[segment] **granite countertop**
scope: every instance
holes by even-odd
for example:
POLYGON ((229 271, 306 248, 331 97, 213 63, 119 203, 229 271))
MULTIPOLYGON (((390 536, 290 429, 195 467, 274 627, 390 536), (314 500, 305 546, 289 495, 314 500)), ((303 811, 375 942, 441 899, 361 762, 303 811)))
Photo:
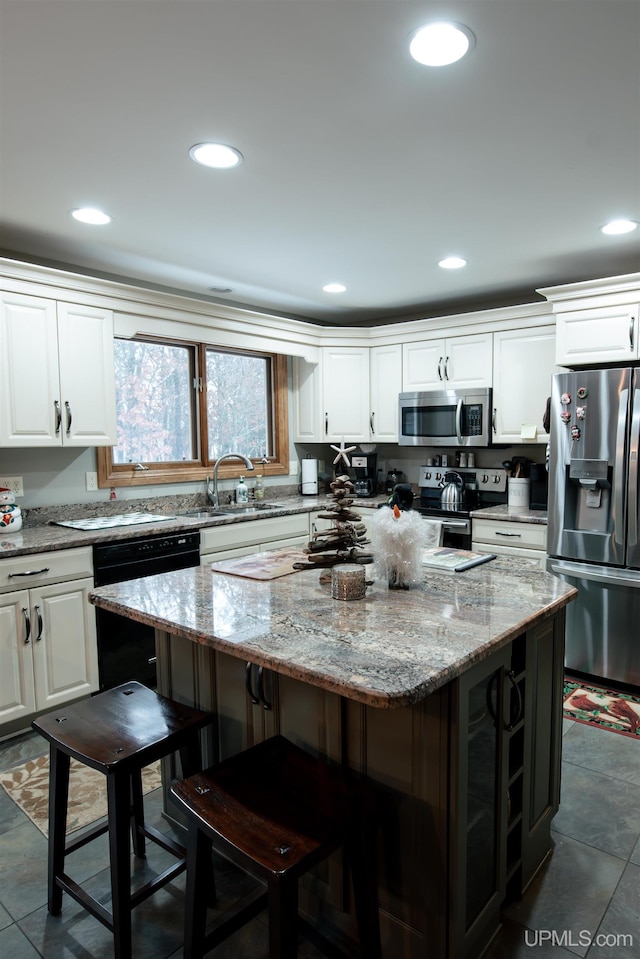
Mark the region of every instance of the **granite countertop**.
MULTIPOLYGON (((121 541, 133 538, 233 524, 320 510, 327 504, 327 495, 321 494, 316 497, 304 496, 292 496, 267 502, 267 508, 248 515, 236 515, 232 514, 201 516, 188 516, 185 506, 174 511, 151 503, 146 509, 143 501, 138 500, 131 504, 137 511, 168 515, 165 520, 134 525, 110 527, 106 529, 84 531, 52 524, 51 521, 30 523, 28 519, 18 533, 0 533, 0 559, 46 551, 52 551, 92 545, 96 543, 121 541)), ((112 506, 105 504, 83 515, 109 514, 129 511, 131 507, 128 502, 119 501, 112 506)), ((48 512, 58 513, 61 519, 74 519, 83 516, 82 507, 62 507, 58 510, 51 508, 48 512)), ((377 508, 378 504, 387 500, 385 496, 362 500, 354 500, 354 508, 358 510, 377 508)))
POLYGON ((548 525, 548 515, 546 511, 525 509, 517 507, 510 507, 506 505, 498 505, 494 506, 472 511, 470 515, 472 519, 477 518, 496 520, 504 520, 512 522, 529 523, 544 525, 548 525))
POLYGON ((213 571, 209 566, 177 571, 94 589, 89 600, 101 607, 344 696, 373 707, 399 707, 419 701, 539 621, 553 615, 575 597, 576 591, 559 579, 526 562, 501 557, 461 573, 426 571, 423 584, 405 591, 389 591, 384 584, 374 583, 363 600, 348 602, 331 599, 330 586, 320 584, 318 570, 305 570, 264 582, 213 571))

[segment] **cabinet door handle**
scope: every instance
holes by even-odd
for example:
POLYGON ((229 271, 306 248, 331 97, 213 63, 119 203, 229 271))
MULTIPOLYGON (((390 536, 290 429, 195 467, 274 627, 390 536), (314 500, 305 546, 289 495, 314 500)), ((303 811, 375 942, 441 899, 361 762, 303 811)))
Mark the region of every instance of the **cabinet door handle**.
POLYGON ((262 704, 265 711, 272 711, 272 705, 266 698, 264 691, 264 667, 260 666, 258 669, 257 680, 257 692, 259 699, 262 704))
POLYGON ((23 606, 22 611, 25 623, 25 636, 24 643, 25 645, 30 643, 31 628, 31 624, 28 609, 23 606))
POLYGON ((372 435, 376 434, 375 433, 374 422, 374 418, 375 414, 373 411, 370 416, 370 430, 372 435))
POLYGON ((495 710, 494 710, 492 698, 493 690, 494 685, 498 676, 498 673, 494 673, 489 680, 486 691, 486 703, 487 709, 495 725, 497 721, 497 715, 495 710))
POLYGON ((515 674, 513 670, 507 672, 507 676, 516 695, 515 710, 511 701, 509 712, 509 723, 504 725, 505 730, 510 732, 523 716, 523 700, 521 691, 515 679, 515 674))
POLYGON ((254 692, 252 686, 252 663, 247 660, 245 667, 245 687, 252 703, 252 704, 257 705, 259 701, 254 692))
POLYGON ((325 412, 325 435, 328 435, 328 412, 325 412))
POLYGON ((443 359, 442 355, 439 359, 438 364, 438 375, 441 382, 443 379, 442 365, 443 363, 443 359))
POLYGON ((35 638, 36 642, 40 642, 42 638, 43 626, 43 619, 41 613, 40 608, 37 604, 34 608, 36 613, 38 625, 38 632, 35 638))
POLYGON ((450 359, 448 355, 445 360, 444 373, 445 380, 450 380, 449 369, 449 365, 450 359))
POLYGON ((55 435, 59 435, 61 426, 62 418, 61 408, 58 400, 54 400, 54 406, 56 418, 55 431, 55 435))
POLYGON ((634 348, 634 331, 635 317, 632 315, 630 315, 629 333, 630 351, 633 352, 634 348))
POLYGON ((493 434, 497 433, 496 423, 496 419, 497 409, 493 407, 492 414, 492 424, 493 434))
POLYGON ((13 578, 33 576, 43 574, 49 572, 49 567, 45 567, 40 569, 32 570, 21 572, 17 572, 8 574, 9 579, 13 578))
POLYGON ((513 532, 504 532, 496 530, 494 535, 510 538, 521 538, 522 534, 513 532))
POLYGON ((65 401, 65 407, 67 423, 66 428, 66 435, 70 436, 71 427, 72 423, 72 414, 70 404, 68 401, 65 401))

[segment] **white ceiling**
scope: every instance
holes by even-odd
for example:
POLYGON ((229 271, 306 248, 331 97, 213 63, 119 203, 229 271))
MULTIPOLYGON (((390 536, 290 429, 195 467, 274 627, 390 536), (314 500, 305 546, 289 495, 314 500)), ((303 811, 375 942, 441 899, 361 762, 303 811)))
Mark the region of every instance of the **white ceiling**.
POLYGON ((354 325, 537 300, 536 287, 639 271, 640 233, 606 238, 598 228, 613 216, 640 219, 640 0, 479 0, 440 2, 384 0, 0 0, 0 251, 224 302, 330 324, 354 325), (465 24, 476 36, 475 50, 460 63, 439 69, 419 66, 408 55, 408 37, 424 21, 446 17, 465 24), (246 159, 235 171, 212 171, 192 163, 187 150, 208 139, 238 147, 246 159), (72 207, 100 206, 114 217, 106 228, 81 225, 68 216, 72 207), (436 262, 452 252, 468 258, 466 270, 444 271, 436 262), (342 281, 349 289, 341 297, 321 292, 328 281, 342 281), (225 297, 208 292, 212 285, 234 290, 225 297))

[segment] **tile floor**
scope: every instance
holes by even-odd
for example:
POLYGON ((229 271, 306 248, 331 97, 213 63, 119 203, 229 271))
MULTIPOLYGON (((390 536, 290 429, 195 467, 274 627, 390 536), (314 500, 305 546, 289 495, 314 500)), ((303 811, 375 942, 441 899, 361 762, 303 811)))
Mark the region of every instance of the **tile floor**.
MULTIPOLYGON (((561 808, 554 822, 555 851, 522 900, 508 907, 504 927, 484 959, 576 959, 640 959, 640 741, 565 720, 561 808)), ((112 939, 108 931, 66 896, 61 917, 49 917, 46 906, 46 839, 0 788, 0 956, 16 959, 112 959, 112 939)), ((183 876, 134 910, 134 955, 139 959, 180 959, 182 951, 183 876)), ((268 959, 265 917, 260 916, 217 949, 215 959, 268 959)), ((106 859, 105 837, 74 853, 73 871, 99 898, 108 893, 108 873, 101 867, 106 859)), ((9 768, 43 752, 43 740, 33 733, 0 743, 0 769, 9 768)), ((240 886, 249 881, 230 869, 217 882, 221 909, 234 900, 240 886)), ((159 791, 146 800, 149 821, 166 830, 160 815, 159 791)), ((149 864, 156 871, 166 854, 149 843, 149 864)), ((300 959, 318 959, 323 954, 305 941, 300 946, 300 959)))

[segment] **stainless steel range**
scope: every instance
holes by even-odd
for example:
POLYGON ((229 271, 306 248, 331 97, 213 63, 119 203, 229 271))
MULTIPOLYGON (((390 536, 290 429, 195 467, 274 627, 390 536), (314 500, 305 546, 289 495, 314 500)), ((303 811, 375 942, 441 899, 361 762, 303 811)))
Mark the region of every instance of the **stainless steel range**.
POLYGON ((479 468, 458 468, 454 470, 443 467, 420 466, 418 484, 420 488, 420 497, 419 504, 414 502, 413 508, 425 516, 442 520, 444 528, 444 546, 471 549, 471 526, 470 511, 496 505, 507 504, 507 476, 504 469, 479 468), (452 473, 461 476, 462 493, 459 502, 452 502, 453 497, 447 497, 449 502, 447 506, 442 506, 441 499, 446 475, 449 479, 452 473))

